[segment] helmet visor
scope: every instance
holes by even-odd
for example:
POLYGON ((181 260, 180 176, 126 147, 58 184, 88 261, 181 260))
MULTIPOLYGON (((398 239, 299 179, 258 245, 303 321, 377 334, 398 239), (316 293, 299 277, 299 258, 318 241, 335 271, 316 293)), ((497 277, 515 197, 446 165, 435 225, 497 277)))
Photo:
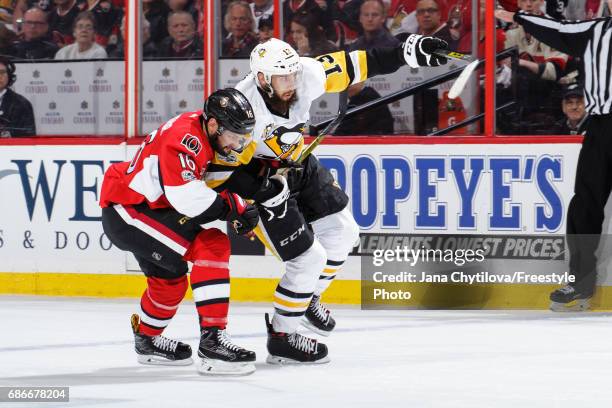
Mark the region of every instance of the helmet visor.
POLYGON ((295 72, 290 74, 282 75, 272 75, 272 87, 277 93, 281 95, 284 93, 294 91, 297 89, 300 77, 300 72, 295 72))
POLYGON ((218 142, 222 149, 226 151, 232 150, 238 153, 240 153, 251 143, 252 139, 251 133, 243 134, 232 131, 222 127, 219 131, 219 135, 218 142))

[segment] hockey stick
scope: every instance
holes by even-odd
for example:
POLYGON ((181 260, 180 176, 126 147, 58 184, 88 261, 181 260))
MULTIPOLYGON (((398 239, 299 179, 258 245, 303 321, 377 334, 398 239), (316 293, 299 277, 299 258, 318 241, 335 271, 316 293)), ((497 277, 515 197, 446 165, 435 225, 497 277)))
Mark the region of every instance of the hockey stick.
POLYGON ((346 113, 348 105, 348 94, 347 90, 346 90, 339 94, 339 106, 336 118, 326 126, 301 154, 296 161, 298 163, 302 163, 322 141, 327 135, 334 133, 337 128, 340 124, 346 113))
POLYGON ((465 88, 469 79, 481 62, 470 55, 443 49, 436 49, 433 53, 439 56, 469 62, 469 63, 457 78, 449 90, 448 97, 451 99, 457 98, 465 88))
POLYGON ((465 54, 450 50, 446 49, 437 49, 433 51, 433 53, 439 56, 468 62, 472 62, 476 60, 469 54, 465 54))
MULTIPOLYGON (((474 59, 471 55, 457 52, 446 49, 436 49, 433 53, 440 56, 463 61, 470 62, 470 64, 466 66, 452 86, 449 92, 449 98, 456 98, 464 89, 470 76, 479 64, 479 61, 474 59)), ((295 162, 302 163, 322 141, 328 135, 333 133, 337 128, 346 114, 348 103, 348 95, 346 90, 340 94, 338 114, 336 118, 326 126, 301 154, 295 162)))

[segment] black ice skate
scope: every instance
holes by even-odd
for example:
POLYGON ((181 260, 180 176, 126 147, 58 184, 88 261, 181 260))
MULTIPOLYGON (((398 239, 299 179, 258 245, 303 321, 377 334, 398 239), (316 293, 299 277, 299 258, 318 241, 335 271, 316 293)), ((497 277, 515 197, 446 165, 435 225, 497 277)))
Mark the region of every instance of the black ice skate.
POLYGON ((292 334, 274 331, 272 325, 269 320, 269 314, 264 314, 268 332, 267 348, 269 353, 266 363, 273 364, 320 364, 329 362, 328 350, 325 344, 319 343, 315 340, 301 335, 296 332, 292 334))
POLYGON ((313 296, 313 297, 305 313, 302 325, 316 333, 323 336, 329 336, 336 324, 335 320, 331 316, 331 311, 321 304, 319 296, 313 296))
POLYGON ((167 338, 161 335, 153 336, 149 336, 139 333, 140 322, 140 318, 138 314, 131 315, 131 323, 135 339, 135 350, 137 354, 137 359, 139 363, 149 365, 174 365, 179 366, 192 364, 193 360, 191 359, 192 351, 189 345, 178 341, 167 338))
POLYGON ((255 370, 256 353, 233 344, 226 331, 215 327, 202 329, 198 354, 201 360, 197 370, 204 375, 245 375, 252 374, 255 370))
POLYGON ((572 311, 582 311, 590 309, 590 299, 593 295, 593 291, 585 291, 571 285, 567 285, 558 289, 551 293, 550 298, 551 302, 550 309, 557 312, 572 311))

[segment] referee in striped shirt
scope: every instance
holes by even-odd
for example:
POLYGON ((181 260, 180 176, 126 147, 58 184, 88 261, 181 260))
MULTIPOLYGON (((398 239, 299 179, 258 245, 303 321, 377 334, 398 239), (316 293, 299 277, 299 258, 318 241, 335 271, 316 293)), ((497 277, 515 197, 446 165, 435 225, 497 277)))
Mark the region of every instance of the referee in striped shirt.
POLYGON ((575 276, 576 282, 563 287, 553 292, 550 297, 553 308, 581 309, 588 307, 588 300, 593 296, 597 276, 595 252, 598 246, 604 218, 604 209, 612 187, 612 17, 582 21, 560 21, 547 17, 520 12, 514 13, 502 10, 496 10, 496 17, 507 22, 515 22, 522 26, 525 31, 540 41, 564 53, 583 59, 585 77, 584 86, 587 112, 590 116, 578 161, 573 198, 569 205, 567 220, 567 238, 570 254, 570 273, 575 276))

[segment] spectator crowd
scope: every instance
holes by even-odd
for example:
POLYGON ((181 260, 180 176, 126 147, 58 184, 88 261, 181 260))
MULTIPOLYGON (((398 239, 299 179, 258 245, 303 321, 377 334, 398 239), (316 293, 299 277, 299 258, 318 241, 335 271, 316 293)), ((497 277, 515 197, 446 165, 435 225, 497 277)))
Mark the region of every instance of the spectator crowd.
MULTIPOLYGON (((284 38, 303 56, 314 56, 338 50, 353 50, 384 46, 395 47, 406 32, 437 36, 445 40, 452 50, 484 56, 484 0, 283 0, 282 5, 284 38), (480 10, 478 35, 472 36, 472 1, 479 1, 480 10), (471 49, 475 37, 477 49, 471 49)), ((0 0, 0 54, 14 61, 31 60, 124 59, 124 0, 0 0)), ((546 134, 567 128, 558 124, 568 122, 565 105, 568 86, 573 86, 572 96, 576 98, 582 76, 579 69, 581 63, 537 41, 519 27, 498 22, 497 37, 497 51, 512 47, 518 47, 518 63, 513 65, 510 59, 498 62, 498 102, 510 97, 518 102, 513 109, 498 115, 499 132, 514 134, 546 134)), ((142 39, 143 59, 203 58, 203 39, 207 34, 200 0, 143 0, 142 39)), ((221 58, 247 58, 255 45, 272 37, 274 32, 274 0, 221 0, 221 28, 219 50, 221 58)), ((524 10, 532 13, 547 14, 555 18, 584 19, 611 15, 607 0, 499 0, 504 7, 524 10)), ((378 92, 368 87, 360 86, 350 90, 352 103, 362 103, 378 97, 378 92)), ((389 110, 379 114, 388 117, 389 110)), ((376 134, 376 129, 365 129, 376 134)), ((390 130, 386 127, 379 132, 390 130)))

